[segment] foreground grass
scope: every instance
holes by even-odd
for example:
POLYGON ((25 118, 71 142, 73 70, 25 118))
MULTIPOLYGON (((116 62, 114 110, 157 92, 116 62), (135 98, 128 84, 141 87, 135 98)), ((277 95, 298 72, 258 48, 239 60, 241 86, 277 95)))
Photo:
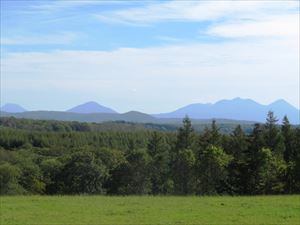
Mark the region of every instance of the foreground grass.
POLYGON ((300 195, 292 196, 236 197, 140 197, 136 196, 122 197, 88 196, 29 196, 1 197, 1 217, 0 224, 3 225, 141 225, 145 224, 166 225, 177 224, 184 225, 193 224, 251 225, 263 225, 274 224, 278 225, 289 224, 293 225, 300 224, 300 195))

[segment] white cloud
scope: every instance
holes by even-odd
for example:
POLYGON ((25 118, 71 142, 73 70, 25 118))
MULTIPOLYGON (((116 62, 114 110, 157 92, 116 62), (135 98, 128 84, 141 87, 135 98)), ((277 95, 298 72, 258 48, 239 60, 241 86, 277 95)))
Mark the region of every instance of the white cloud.
POLYGON ((167 1, 169 2, 155 3, 152 2, 146 5, 122 10, 113 11, 101 14, 101 18, 111 19, 114 21, 119 21, 133 23, 149 23, 167 21, 209 21, 228 18, 251 19, 255 19, 259 16, 267 14, 279 14, 289 12, 293 9, 296 13, 298 12, 299 2, 295 1, 167 1))
POLYGON ((73 41, 77 39, 78 35, 72 32, 63 32, 65 33, 54 35, 47 35, 27 36, 9 37, 7 38, 1 37, 1 42, 0 40, 1 45, 42 45, 46 44, 50 45, 55 44, 69 44, 73 42, 73 41))
POLYGON ((120 23, 126 25, 141 25, 143 26, 165 21, 170 22, 174 21, 187 22, 202 22, 207 21, 209 24, 206 32, 201 31, 202 34, 205 33, 209 35, 234 38, 247 37, 288 37, 292 35, 299 36, 299 1, 168 1, 170 2, 152 3, 142 6, 107 12, 96 15, 96 18, 105 22, 120 23))
MULTIPOLYGON (((225 43, 199 44, 138 49, 134 48, 123 48, 109 52, 101 51, 55 51, 47 53, 10 53, 2 61, 1 69, 3 94, 11 92, 20 92, 24 90, 30 90, 35 95, 27 97, 34 101, 39 92, 49 90, 49 96, 57 92, 74 93, 75 98, 100 99, 120 111, 133 109, 149 112, 168 111, 192 102, 211 102, 225 98, 243 97, 255 99, 263 103, 267 103, 282 97, 297 106, 299 101, 299 66, 299 43, 297 39, 284 40, 280 39, 266 40, 256 41, 247 40, 225 43)), ((64 101, 62 96, 60 101, 64 101)))
MULTIPOLYGON (((175 37, 161 36, 157 35, 156 38, 163 39, 175 45, 153 48, 122 48, 112 51, 67 51, 6 53, 1 59, 1 84, 2 98, 8 99, 12 92, 14 97, 28 98, 27 102, 33 102, 38 98, 42 98, 40 93, 47 90, 47 106, 51 100, 51 96, 59 97, 61 102, 68 102, 80 99, 84 101, 92 99, 101 99, 100 103, 106 104, 113 107, 118 111, 124 111, 134 109, 152 113, 172 110, 180 106, 194 102, 213 102, 220 99, 239 97, 251 98, 263 103, 268 103, 279 98, 284 98, 299 108, 299 14, 297 10, 300 2, 280 1, 173 1, 158 3, 149 2, 144 6, 102 13, 96 16, 100 20, 121 23, 128 25, 146 25, 166 21, 174 21, 191 22, 208 21, 209 24, 205 34, 237 39, 228 42, 212 43, 184 44, 175 37), (32 93, 24 95, 21 91, 32 93), (71 96, 64 99, 63 95, 67 95, 71 96), (62 96, 57 95, 62 92, 62 96)), ((13 37, 0 40, 2 45, 41 44, 64 44, 72 42, 76 35, 65 33, 60 35, 33 37, 13 37)), ((43 5, 44 9, 49 11, 66 7, 78 7, 81 2, 65 2, 43 5)))
POLYGON ((208 30, 208 34, 226 37, 290 37, 292 36, 299 37, 299 14, 295 15, 284 15, 260 19, 255 21, 245 21, 231 22, 223 24, 216 25, 208 30))

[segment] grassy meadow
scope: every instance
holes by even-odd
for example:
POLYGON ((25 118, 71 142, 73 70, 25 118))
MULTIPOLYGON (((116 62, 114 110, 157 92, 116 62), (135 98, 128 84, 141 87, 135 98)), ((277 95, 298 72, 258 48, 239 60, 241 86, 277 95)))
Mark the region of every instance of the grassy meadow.
POLYGON ((148 196, 144 197, 135 196, 121 197, 97 196, 15 196, 11 197, 7 196, 1 196, 1 225, 111 225, 129 225, 158 224, 162 225, 173 224, 182 224, 186 225, 191 224, 206 224, 251 225, 257 224, 262 225, 275 224, 279 225, 288 224, 293 225, 300 224, 300 195, 294 195, 292 196, 266 196, 244 197, 155 197, 148 196))

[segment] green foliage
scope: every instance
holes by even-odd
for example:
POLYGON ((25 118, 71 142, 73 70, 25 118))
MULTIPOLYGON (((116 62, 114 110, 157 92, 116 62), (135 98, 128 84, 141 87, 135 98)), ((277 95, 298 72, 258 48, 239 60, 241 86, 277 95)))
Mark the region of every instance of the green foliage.
MULTIPOLYGON (((131 122, 119 120, 111 119, 112 121, 105 122, 101 120, 96 123, 78 122, 77 120, 80 118, 75 118, 71 121, 44 120, 34 119, 17 119, 18 114, 14 114, 15 117, 10 116, 10 118, 8 114, 2 115, 1 113, 0 120, 0 127, 5 127, 9 128, 45 132, 94 132, 117 131, 127 132, 148 131, 155 131, 174 132, 180 127, 181 123, 180 119, 174 119, 158 120, 154 123, 143 123, 131 122)), ((222 133, 228 134, 232 132, 237 124, 241 124, 242 128, 247 134, 251 133, 253 126, 251 122, 247 121, 225 120, 219 119, 221 120, 217 120, 220 131, 222 133)), ((193 128, 198 132, 203 132, 203 131, 211 121, 209 120, 192 120, 193 124, 193 128)))
POLYGON ((232 159, 231 156, 227 155, 221 147, 213 146, 215 145, 210 145, 205 149, 200 157, 199 161, 198 172, 199 176, 198 189, 198 194, 207 194, 211 195, 212 194, 223 193, 226 189, 226 183, 228 174, 226 169, 228 165, 232 159))
POLYGON ((59 176, 60 181, 63 185, 62 193, 71 194, 85 194, 89 193, 92 194, 96 194, 103 193, 102 185, 105 179, 107 178, 108 174, 107 170, 100 159, 96 159, 94 154, 91 152, 85 151, 87 152, 77 152, 71 155, 71 157, 64 166, 59 176))
POLYGON ((43 180, 45 184, 45 193, 48 194, 55 194, 60 188, 58 185, 59 182, 56 182, 61 171, 63 167, 63 163, 58 160, 55 158, 46 158, 41 162, 40 167, 43 173, 43 180))
POLYGON ((193 194, 194 192, 194 184, 195 180, 194 173, 195 161, 196 161, 194 153, 191 149, 181 149, 176 155, 176 157, 174 163, 173 176, 175 193, 181 195, 193 194))
POLYGON ((20 171, 17 167, 12 165, 9 163, 5 163, 1 165, 0 166, 0 194, 3 195, 21 194, 23 192, 22 187, 18 184, 18 180, 20 177, 20 171))
POLYGON ((130 152, 126 158, 127 162, 120 168, 121 175, 119 179, 121 179, 120 186, 118 190, 118 194, 136 194, 140 195, 145 194, 149 194, 151 189, 151 185, 149 175, 149 169, 150 157, 145 149, 137 149, 130 152))
POLYGON ((222 136, 219 131, 221 129, 216 125, 216 121, 214 120, 213 120, 210 128, 206 127, 203 133, 203 134, 200 135, 200 141, 199 146, 200 144, 200 149, 204 150, 210 145, 221 146, 222 144, 221 145, 222 140, 222 136))
POLYGON ((280 157, 283 157, 283 153, 285 150, 284 140, 282 135, 279 130, 276 124, 278 121, 279 120, 275 117, 273 112, 271 111, 269 111, 267 117, 265 125, 265 141, 266 147, 270 148, 271 150, 272 151, 280 157))
POLYGON ((151 189, 151 193, 155 195, 158 194, 165 194, 172 193, 173 186, 173 182, 170 177, 170 170, 169 166, 170 160, 170 149, 165 139, 164 135, 157 133, 159 132, 154 132, 150 138, 149 142, 147 147, 149 155, 151 156, 151 160, 149 164, 149 174, 152 186, 151 189))
POLYGON ((177 137, 176 148, 177 150, 190 148, 193 142, 193 135, 194 130, 192 127, 192 125, 190 119, 186 116, 183 120, 183 126, 179 128, 177 137))
POLYGON ((285 175, 286 167, 286 166, 282 159, 280 159, 277 157, 273 155, 271 150, 267 148, 263 148, 258 152, 258 156, 257 160, 258 162, 257 177, 257 189, 258 193, 262 193, 265 194, 269 193, 273 194, 276 193, 281 193, 283 190, 283 184, 284 183, 280 182, 280 178, 285 175))
POLYGON ((177 138, 175 147, 174 152, 172 156, 172 175, 174 183, 174 193, 181 195, 194 194, 194 173, 195 159, 195 155, 192 149, 195 138, 194 130, 193 130, 190 119, 186 116, 183 120, 183 127, 178 130, 177 138))
POLYGON ((196 133, 189 118, 184 118, 182 126, 176 132, 163 132, 140 129, 124 130, 120 129, 102 130, 99 124, 71 122, 45 121, 38 121, 10 118, 0 119, 0 167, 1 195, 18 194, 102 194, 119 195, 138 194, 165 195, 222 194, 239 195, 300 193, 300 129, 290 125, 286 116, 281 127, 277 124, 277 120, 273 113, 269 112, 266 124, 255 124, 250 134, 245 133, 242 126, 237 126, 230 135, 221 133, 219 124, 215 121, 201 133, 196 133))
POLYGON ((229 138, 229 143, 227 147, 229 151, 228 152, 233 158, 229 164, 228 169, 229 177, 228 182, 229 186, 229 190, 227 190, 231 193, 237 193, 242 194, 246 192, 246 190, 248 179, 247 174, 248 176, 248 164, 247 160, 248 160, 249 145, 247 136, 244 133, 240 126, 238 125, 231 136, 230 140, 229 138))

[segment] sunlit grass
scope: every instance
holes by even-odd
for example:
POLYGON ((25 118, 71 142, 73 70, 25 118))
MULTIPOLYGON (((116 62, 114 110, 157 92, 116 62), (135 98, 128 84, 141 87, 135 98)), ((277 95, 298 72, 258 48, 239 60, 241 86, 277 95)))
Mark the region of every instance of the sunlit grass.
POLYGON ((117 225, 132 225, 155 224, 159 225, 176 224, 222 224, 235 225, 260 224, 258 225, 276 224, 280 225, 287 224, 295 225, 300 223, 300 195, 292 196, 266 196, 244 197, 155 197, 148 196, 144 197, 137 196, 121 197, 93 196, 29 196, 1 197, 1 225, 94 225, 98 224, 117 225))

